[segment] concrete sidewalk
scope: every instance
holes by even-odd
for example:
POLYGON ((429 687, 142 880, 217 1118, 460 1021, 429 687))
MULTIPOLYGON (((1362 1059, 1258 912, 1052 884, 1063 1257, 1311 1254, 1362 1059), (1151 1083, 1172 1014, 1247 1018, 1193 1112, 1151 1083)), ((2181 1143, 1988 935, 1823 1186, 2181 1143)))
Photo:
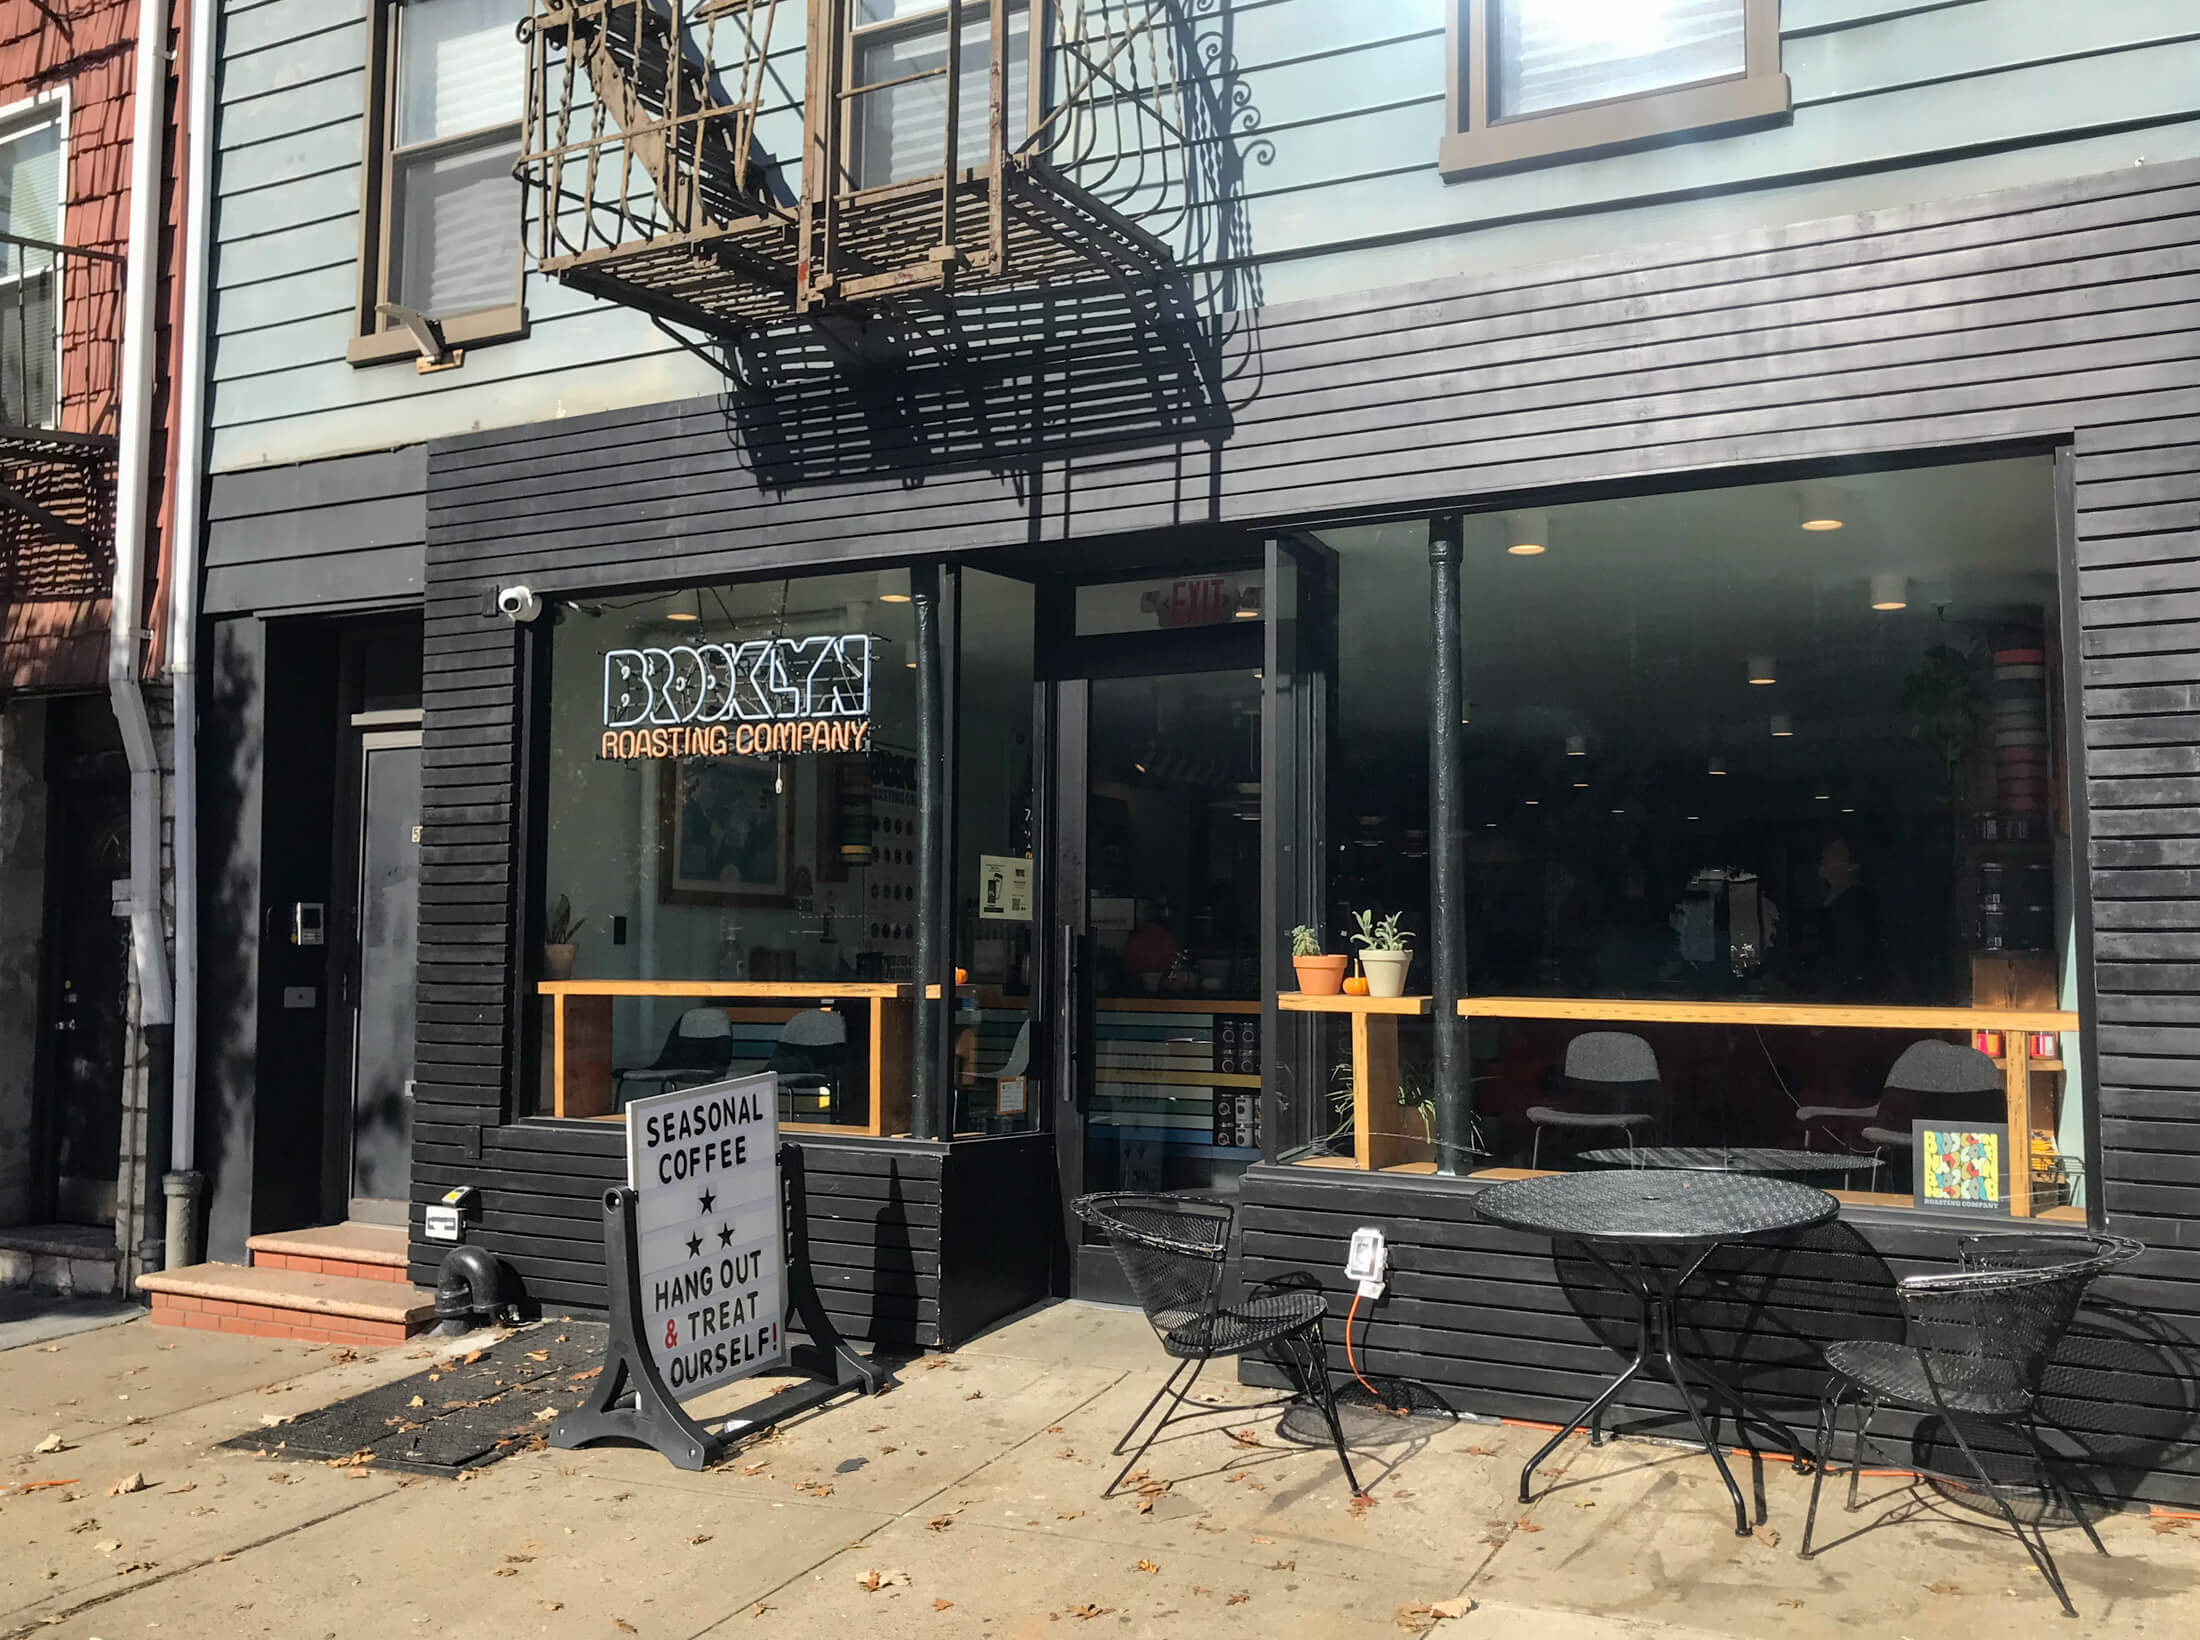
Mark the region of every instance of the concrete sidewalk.
MULTIPOLYGON (((912 1363, 890 1394, 816 1413, 703 1475, 684 1475, 642 1450, 533 1451, 452 1482, 213 1450, 213 1443, 420 1369, 434 1357, 424 1344, 371 1354, 123 1324, 0 1354, 0 1636, 329 1636, 816 1637, 1112 1635, 1545 1637, 1856 1636, 1868 1640, 2187 1633, 2200 1580, 2200 1527, 2122 1515, 2101 1524, 2111 1558, 2096 1557, 2074 1530, 2053 1535, 2083 1626, 2069 1625, 2013 1540, 1892 1480, 1867 1485, 1868 1510, 1848 1517, 1829 1499, 1831 1549, 1810 1565, 1794 1555, 1809 1484, 1778 1464, 1764 1469, 1770 1529, 1737 1540, 1723 1490, 1704 1456, 1643 1443, 1569 1444, 1550 1465, 1555 1489, 1525 1509, 1513 1497, 1518 1465, 1542 1438, 1533 1431, 1462 1424, 1356 1461, 1376 1503, 1354 1509, 1331 1455, 1278 1444, 1269 1418, 1216 1416, 1211 1429, 1174 1430, 1146 1459, 1147 1489, 1103 1502, 1113 1441, 1157 1386, 1166 1363, 1136 1314, 1060 1304, 958 1351, 912 1363), (52 1434, 67 1450, 30 1456, 52 1434), (145 1489, 110 1495, 133 1472, 145 1489)), ((699 1405, 731 1409, 757 1394, 748 1384, 699 1405)), ((1222 1383, 1212 1397, 1227 1407, 1259 1398, 1222 1383)))

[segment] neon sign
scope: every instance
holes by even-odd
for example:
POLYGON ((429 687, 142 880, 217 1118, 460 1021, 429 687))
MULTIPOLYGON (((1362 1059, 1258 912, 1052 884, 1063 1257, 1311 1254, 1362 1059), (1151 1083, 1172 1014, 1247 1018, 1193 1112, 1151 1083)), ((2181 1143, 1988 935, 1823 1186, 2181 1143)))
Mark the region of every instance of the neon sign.
POLYGON ((694 756, 784 756, 815 752, 869 752, 872 637, 854 634, 610 650, 604 656, 602 757, 612 759, 694 756))

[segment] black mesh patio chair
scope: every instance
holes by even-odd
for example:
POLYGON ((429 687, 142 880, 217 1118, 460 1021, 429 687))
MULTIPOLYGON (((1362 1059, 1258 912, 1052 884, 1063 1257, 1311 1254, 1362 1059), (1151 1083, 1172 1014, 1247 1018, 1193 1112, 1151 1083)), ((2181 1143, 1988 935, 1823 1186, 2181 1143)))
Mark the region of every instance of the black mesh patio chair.
POLYGON ((1561 1075, 1564 1096, 1530 1107, 1525 1114, 1534 1128, 1530 1167, 1540 1167, 1540 1150, 1546 1128, 1620 1134, 1630 1150, 1636 1146, 1638 1133, 1645 1133, 1656 1125, 1654 1105, 1660 1090, 1660 1075, 1654 1051, 1643 1038, 1629 1033, 1596 1031, 1579 1034, 1568 1043, 1561 1075))
POLYGON ((622 1110, 633 1098, 705 1085, 726 1078, 733 1062, 734 1044, 729 1018, 721 1008, 701 1007, 684 1011, 670 1028, 658 1058, 648 1066, 624 1068, 615 1073, 615 1105, 622 1110))
POLYGON ((1329 1378, 1321 1332, 1328 1304, 1320 1288, 1264 1284, 1236 1304, 1223 1303, 1222 1290, 1234 1216, 1232 1205, 1207 1198, 1114 1191, 1077 1198, 1072 1210, 1108 1240, 1142 1309, 1168 1355, 1177 1361, 1169 1377, 1113 1448, 1120 1455, 1163 1399, 1174 1393, 1174 1405, 1141 1439, 1102 1496, 1111 1496, 1166 1426, 1201 1415, 1181 1412, 1200 1373, 1210 1360, 1262 1353, 1287 1373, 1299 1400, 1320 1410, 1354 1496, 1361 1495, 1347 1453, 1329 1378))
POLYGON ((1906 1328, 1904 1342, 1848 1341, 1829 1345, 1824 1353, 1832 1374, 1820 1408, 1818 1450, 1821 1454, 1802 1538, 1801 1557, 1813 1558, 1812 1532, 1843 1401, 1856 1403, 1855 1438, 1851 1453, 1847 1507, 1853 1513, 1872 1421, 1884 1407, 1937 1416, 1971 1473, 1940 1477, 1964 1488, 1982 1487, 2071 1616, 2074 1608, 2038 1525, 2028 1533, 2015 1508, 2010 1487, 1996 1481, 1965 1431, 1965 1425, 2009 1428, 2025 1441, 2053 1499, 2079 1522, 2096 1551, 2106 1553, 2089 1519, 2078 1506, 2039 1437, 2037 1404, 2048 1361, 2075 1317, 2088 1285, 2099 1272, 2144 1250, 2127 1238, 2061 1234, 2013 1234, 1962 1238, 1956 1272, 1903 1278, 1897 1290, 1906 1328))

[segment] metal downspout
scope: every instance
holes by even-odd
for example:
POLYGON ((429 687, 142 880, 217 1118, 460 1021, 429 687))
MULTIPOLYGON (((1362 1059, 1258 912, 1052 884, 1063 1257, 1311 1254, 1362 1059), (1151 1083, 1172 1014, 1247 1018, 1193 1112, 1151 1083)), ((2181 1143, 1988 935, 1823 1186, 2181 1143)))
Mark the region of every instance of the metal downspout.
MULTIPOLYGON (((144 598, 159 246, 167 0, 140 0, 136 40, 128 238, 124 299, 108 687, 130 770, 130 918, 140 1031, 148 1034, 172 1023, 172 1000, 161 899, 162 772, 139 676, 144 598)), ((139 1257, 149 1263, 154 1250, 146 1246, 139 1257)))
POLYGON ((177 383, 174 388, 177 485, 167 643, 173 710, 175 981, 170 1169, 163 1181, 167 1207, 170 1266, 197 1262, 203 1177, 195 1167, 198 1051, 198 795, 196 757, 196 641, 198 633, 200 542, 204 499, 203 456, 206 415, 208 288, 210 278, 211 175, 215 118, 215 0, 193 0, 189 14, 188 79, 179 116, 186 145, 183 232, 174 276, 185 281, 177 383))

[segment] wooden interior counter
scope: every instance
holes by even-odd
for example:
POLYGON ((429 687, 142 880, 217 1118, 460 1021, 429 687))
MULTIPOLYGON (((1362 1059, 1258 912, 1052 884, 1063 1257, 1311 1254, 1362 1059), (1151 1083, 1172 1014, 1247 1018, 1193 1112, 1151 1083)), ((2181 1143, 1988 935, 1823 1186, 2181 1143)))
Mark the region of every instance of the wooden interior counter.
POLYGON ((1350 1021, 1350 1057, 1354 1119, 1354 1165, 1367 1171, 1383 1170, 1420 1161, 1427 1157, 1431 1146, 1426 1132, 1402 1127, 1406 1109, 1397 1102, 1399 1075, 1398 1019, 1429 1015, 1433 1000, 1426 996, 1381 997, 1287 992, 1278 994, 1278 1008, 1285 1012, 1346 1015, 1350 1021))
POLYGON ((1932 1033, 1989 1031, 2003 1034, 2006 1053, 1995 1061, 2003 1075, 2009 1150, 2008 1164, 2010 1212, 2016 1217, 2032 1217, 2031 1136, 2035 1128, 2032 1095, 2033 1071, 2060 1071, 2059 1057, 2034 1061, 2029 1052, 2029 1034, 2074 1032, 2081 1027, 2077 1013, 2066 1010, 2007 1006, 1923 1007, 1775 1002, 1731 1002, 1646 998, 1618 999, 1496 996, 1463 998, 1456 1007, 1467 1018, 1565 1021, 1605 1024, 1643 1023, 1784 1028, 1857 1029, 1932 1033))
POLYGON ((869 1005, 868 1060, 870 1119, 866 1125, 785 1123, 790 1130, 859 1133, 876 1136, 905 1134, 910 1128, 910 1007, 914 986, 894 982, 569 979, 539 982, 537 990, 550 1004, 548 1056, 551 1070, 552 1114, 561 1117, 596 1118, 615 1117, 611 1008, 617 998, 671 998, 799 1005, 860 1001, 869 1005))

